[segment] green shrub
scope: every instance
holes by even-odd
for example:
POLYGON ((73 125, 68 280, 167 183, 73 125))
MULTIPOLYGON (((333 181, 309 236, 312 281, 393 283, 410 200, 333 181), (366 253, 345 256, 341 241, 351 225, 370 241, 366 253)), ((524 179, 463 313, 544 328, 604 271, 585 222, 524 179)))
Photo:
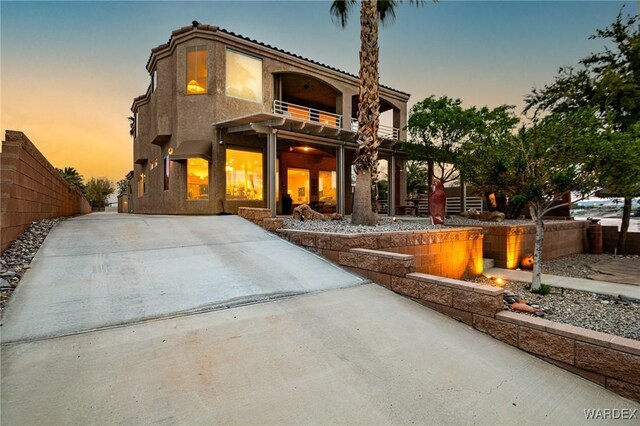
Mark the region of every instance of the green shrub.
POLYGON ((532 293, 543 295, 549 294, 551 290, 551 285, 545 284, 541 284, 540 288, 536 290, 531 290, 532 293))

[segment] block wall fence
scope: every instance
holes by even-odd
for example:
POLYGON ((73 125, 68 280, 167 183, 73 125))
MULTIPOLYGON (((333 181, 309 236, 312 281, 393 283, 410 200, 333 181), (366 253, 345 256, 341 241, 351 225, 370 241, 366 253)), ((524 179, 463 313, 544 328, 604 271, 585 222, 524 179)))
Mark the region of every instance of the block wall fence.
MULTIPOLYGON (((603 234, 603 251, 606 253, 615 253, 617 247, 619 231, 617 226, 602 226, 603 234)), ((640 255, 640 232, 628 232, 626 244, 627 254, 631 254, 640 255)))
POLYGON ((68 184, 29 139, 24 133, 17 131, 6 131, 0 155, 0 253, 4 251, 32 222, 43 219, 88 213, 92 210, 90 204, 78 190, 68 184))
MULTIPOLYGON (((268 209, 248 209, 239 210, 239 215, 302 246, 325 256, 342 266, 392 291, 466 324, 471 327, 492 337, 529 353, 598 384, 624 397, 640 402, 640 341, 630 339, 504 310, 502 288, 464 281, 426 273, 416 272, 419 255, 393 252, 387 249, 363 248, 357 246, 379 244, 380 240, 374 235, 359 234, 349 239, 334 237, 341 234, 325 234, 321 237, 315 233, 282 231, 283 222, 281 218, 271 218, 268 209), (328 243, 330 248, 320 248, 328 243)), ((419 246, 426 243, 418 242, 417 235, 397 237, 406 244, 409 237, 419 246)), ((482 242, 481 236, 473 241, 482 242)))
MULTIPOLYGON (((484 231, 483 248, 483 254, 485 258, 494 259, 496 267, 513 269, 518 266, 521 258, 534 252, 536 229, 535 224, 525 225, 501 226, 480 225, 484 231)), ((589 224, 585 221, 563 221, 546 223, 543 246, 543 260, 547 260, 585 252, 587 248, 586 231, 589 224)))

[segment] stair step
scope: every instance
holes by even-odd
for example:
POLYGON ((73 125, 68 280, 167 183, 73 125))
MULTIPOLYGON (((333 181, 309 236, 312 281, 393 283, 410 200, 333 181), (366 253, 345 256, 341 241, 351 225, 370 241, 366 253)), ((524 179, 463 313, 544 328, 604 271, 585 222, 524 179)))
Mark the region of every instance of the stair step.
POLYGON ((495 267, 495 263, 494 259, 484 258, 483 259, 483 270, 485 271, 491 268, 495 267))

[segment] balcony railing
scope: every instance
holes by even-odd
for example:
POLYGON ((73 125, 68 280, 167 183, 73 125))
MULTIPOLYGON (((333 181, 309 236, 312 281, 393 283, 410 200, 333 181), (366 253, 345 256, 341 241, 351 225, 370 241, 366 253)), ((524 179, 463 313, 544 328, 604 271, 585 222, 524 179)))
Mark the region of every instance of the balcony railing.
MULTIPOLYGON (((398 128, 393 127, 380 124, 378 128, 378 138, 382 138, 392 140, 399 140, 399 135, 400 133, 398 128)), ((358 120, 353 118, 351 120, 351 125, 352 131, 357 132, 358 128, 358 120)))
POLYGON ((340 128, 342 121, 342 117, 336 114, 319 110, 298 105, 278 100, 274 100, 274 113, 279 114, 306 121, 313 122, 333 127, 340 128))

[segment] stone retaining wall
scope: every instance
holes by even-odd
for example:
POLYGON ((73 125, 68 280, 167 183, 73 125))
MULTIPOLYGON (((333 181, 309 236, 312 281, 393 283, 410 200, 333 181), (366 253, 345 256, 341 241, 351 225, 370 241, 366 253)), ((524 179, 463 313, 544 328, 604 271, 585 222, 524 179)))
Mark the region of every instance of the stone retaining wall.
MULTIPOLYGON (((347 268, 397 293, 408 297, 430 308, 447 315, 495 338, 539 357, 562 368, 603 386, 625 397, 640 402, 640 341, 625 338, 503 310, 503 289, 414 271, 418 269, 418 256, 414 254, 396 253, 389 250, 391 246, 402 247, 421 245, 424 237, 429 244, 430 236, 427 231, 371 234, 328 234, 280 229, 279 233, 295 243, 320 253, 347 268)), ((250 209, 241 214, 262 225, 271 217, 265 213, 250 209)), ((481 242, 483 237, 480 235, 467 240, 481 242)), ((474 228, 457 231, 478 232, 474 228)), ((480 247, 480 270, 482 269, 482 252, 480 247)))
MULTIPOLYGON (((527 225, 481 226, 484 232, 483 249, 484 257, 494 259, 496 267, 513 269, 518 266, 521 258, 526 255, 534 252, 536 228, 534 224, 527 225)), ((589 224, 584 221, 566 221, 559 223, 545 223, 545 230, 543 248, 543 260, 547 260, 574 254, 584 253, 586 249, 586 230, 589 224)))
POLYGON ((391 290, 409 297, 444 314, 463 322, 497 339, 542 358, 558 366, 603 386, 625 397, 640 402, 640 342, 638 341, 530 316, 503 310, 503 289, 494 287, 417 273, 408 273, 405 278, 394 277, 391 282, 391 290))
POLYGON ((275 231, 283 227, 285 221, 281 218, 272 218, 270 209, 266 208, 240 207, 238 209, 238 215, 264 228, 269 231, 275 231))
POLYGON ((283 229, 277 231, 280 235, 292 242, 316 252, 338 263, 341 253, 348 252, 353 248, 380 250, 413 256, 416 271, 453 278, 458 278, 481 275, 483 270, 482 254, 482 230, 478 228, 453 228, 445 229, 354 234, 328 233, 283 229))
POLYGON ((6 131, 0 155, 0 253, 6 249, 32 222, 43 219, 87 213, 91 212, 91 206, 82 194, 75 188, 69 185, 26 136, 22 132, 12 131, 6 131))

